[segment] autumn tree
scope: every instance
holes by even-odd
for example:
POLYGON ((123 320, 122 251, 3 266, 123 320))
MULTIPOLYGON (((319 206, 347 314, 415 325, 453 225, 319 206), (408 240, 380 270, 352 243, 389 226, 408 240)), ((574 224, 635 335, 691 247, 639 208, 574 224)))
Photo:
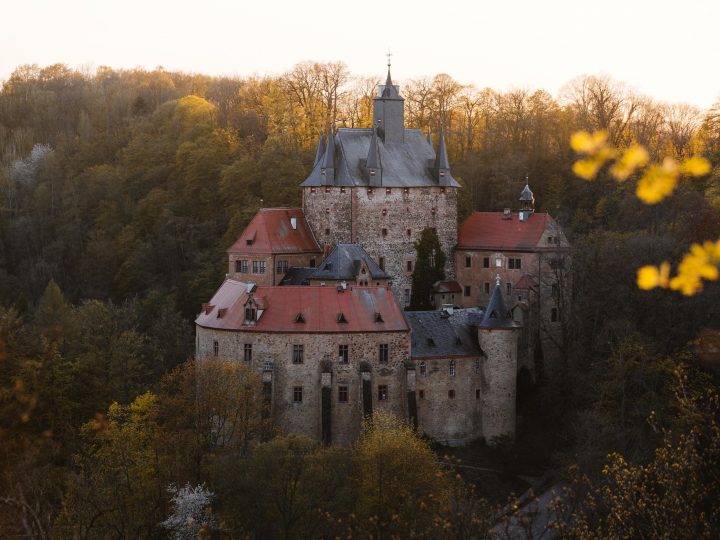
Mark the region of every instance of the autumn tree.
POLYGON ((445 278, 444 270, 446 257, 441 247, 436 231, 431 228, 425 228, 421 234, 420 240, 415 243, 416 257, 412 281, 411 309, 419 310, 432 308, 431 302, 434 283, 445 278))

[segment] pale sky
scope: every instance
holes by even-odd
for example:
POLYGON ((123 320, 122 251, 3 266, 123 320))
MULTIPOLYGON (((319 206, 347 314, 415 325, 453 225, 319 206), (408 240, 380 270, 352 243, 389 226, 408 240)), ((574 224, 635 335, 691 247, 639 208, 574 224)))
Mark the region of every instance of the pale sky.
POLYGON ((353 74, 384 77, 387 50, 392 50, 393 78, 397 81, 445 72, 462 83, 504 91, 514 88, 544 89, 556 96, 563 85, 581 74, 607 75, 663 102, 687 102, 705 109, 720 99, 720 0, 600 0, 594 3, 586 0, 379 0, 371 1, 333 0, 192 0, 0 0, 0 80, 5 80, 18 65, 35 63, 42 66, 61 62, 73 67, 108 65, 115 68, 154 67, 218 75, 280 74, 303 60, 344 61, 353 74))

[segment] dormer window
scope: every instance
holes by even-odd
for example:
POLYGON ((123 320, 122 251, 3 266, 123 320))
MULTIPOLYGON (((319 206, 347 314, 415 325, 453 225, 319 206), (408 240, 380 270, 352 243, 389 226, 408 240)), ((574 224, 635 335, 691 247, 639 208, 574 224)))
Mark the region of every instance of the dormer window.
POLYGON ((433 338, 432 337, 428 337, 430 338, 427 338, 427 344, 429 347, 433 347, 435 346, 435 342, 433 338))
POLYGON ((297 323, 305 323, 305 319, 302 313, 300 312, 298 312, 296 316, 295 321, 297 323))
POLYGON ((247 240, 246 238, 246 245, 248 245, 248 246, 253 244, 253 240, 252 238, 248 238, 247 240))
POLYGON ((340 323, 346 323, 348 322, 344 314, 345 313, 340 312, 337 317, 337 322, 340 323))
POLYGON ((247 306, 245 310, 245 318, 247 322, 254 322, 256 319, 256 311, 254 307, 250 306, 247 306))
POLYGON ((380 312, 376 312, 375 315, 375 322, 378 323, 384 322, 384 320, 381 313, 380 312))

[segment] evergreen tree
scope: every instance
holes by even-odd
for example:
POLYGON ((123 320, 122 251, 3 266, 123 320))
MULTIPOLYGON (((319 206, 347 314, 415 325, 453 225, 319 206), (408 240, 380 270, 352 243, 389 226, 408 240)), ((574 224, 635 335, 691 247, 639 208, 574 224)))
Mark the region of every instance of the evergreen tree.
POLYGON ((425 228, 422 232, 420 240, 414 244, 417 253, 414 271, 412 279, 412 292, 410 310, 423 310, 432 309, 431 297, 434 283, 445 278, 444 269, 446 256, 442 250, 436 231, 431 228, 425 228))

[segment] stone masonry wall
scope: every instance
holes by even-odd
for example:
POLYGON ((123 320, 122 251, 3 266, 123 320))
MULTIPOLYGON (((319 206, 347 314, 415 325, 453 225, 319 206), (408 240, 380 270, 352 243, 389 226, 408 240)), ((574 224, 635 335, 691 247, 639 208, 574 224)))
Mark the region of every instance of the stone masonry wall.
POLYGON ((196 327, 196 357, 201 358, 214 356, 214 342, 218 341, 218 357, 244 362, 244 343, 252 344, 252 368, 261 373, 267 359, 273 363, 273 393, 272 412, 274 420, 284 433, 300 434, 319 440, 321 436, 321 374, 325 365, 330 366, 332 395, 331 404, 331 442, 348 446, 358 438, 363 417, 361 363, 370 365, 373 396, 373 410, 383 409, 402 418, 407 419, 404 360, 409 357, 409 332, 376 332, 340 334, 280 333, 249 331, 225 331, 196 327), (304 363, 293 364, 293 345, 304 345, 304 363), (389 344, 389 360, 386 365, 379 362, 379 344, 389 344), (340 344, 349 346, 348 364, 337 362, 340 344), (348 386, 348 402, 339 402, 339 386, 348 386), (293 387, 302 387, 302 403, 296 403, 293 399, 293 387), (387 385, 387 400, 379 401, 379 385, 387 385))
POLYGON ((482 366, 482 429, 485 440, 491 443, 494 437, 506 435, 514 437, 516 426, 516 390, 517 368, 517 346, 519 329, 478 329, 479 344, 487 356, 482 366))
POLYGON ((456 357, 457 358, 414 359, 416 370, 416 396, 418 412, 418 423, 419 431, 436 440, 451 445, 465 444, 482 436, 482 374, 480 358, 456 357), (455 362, 455 374, 451 375, 450 368, 451 361, 455 362), (425 363, 424 375, 420 364, 425 363))
POLYGON ((332 186, 312 188, 303 188, 303 208, 307 222, 321 248, 325 244, 334 245, 338 243, 352 243, 351 225, 351 188, 344 188, 332 186))

